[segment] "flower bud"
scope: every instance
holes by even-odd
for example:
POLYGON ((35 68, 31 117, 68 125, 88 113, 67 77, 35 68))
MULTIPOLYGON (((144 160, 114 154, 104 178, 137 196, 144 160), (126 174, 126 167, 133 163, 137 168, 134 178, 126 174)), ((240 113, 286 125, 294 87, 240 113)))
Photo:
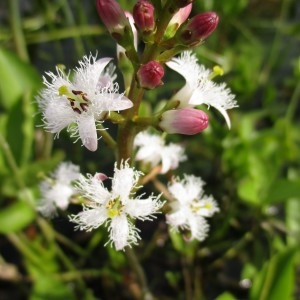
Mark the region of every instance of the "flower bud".
POLYGON ((179 42, 185 45, 193 46, 204 40, 207 37, 215 30, 218 24, 219 19, 218 15, 214 12, 207 12, 205 13, 199 14, 194 17, 190 20, 187 23, 180 31, 178 38, 179 42))
POLYGON ((207 128, 208 124, 208 118, 207 114, 200 110, 192 108, 182 108, 184 109, 171 110, 167 111, 162 114, 160 124, 159 122, 159 127, 166 132, 171 134, 176 133, 188 135, 193 135, 203 131, 207 128))
POLYGON ((139 0, 135 5, 133 9, 133 17, 137 28, 146 33, 154 30, 156 28, 155 27, 154 6, 149 2, 144 0, 139 0))
POLYGON ((162 80, 161 80, 164 75, 164 70, 162 66, 159 62, 155 61, 149 61, 149 62, 145 64, 140 67, 137 73, 137 79, 140 87, 148 89, 153 89, 157 87, 158 86, 163 84, 162 80))
POLYGON ((170 21, 164 34, 165 38, 170 38, 174 36, 177 30, 180 26, 180 25, 186 21, 192 9, 192 3, 191 3, 186 6, 179 9, 174 15, 170 21))
POLYGON ((112 36, 117 42, 119 44, 125 48, 132 47, 133 45, 133 35, 130 24, 124 12, 119 4, 114 0, 97 0, 97 10, 100 17, 102 21, 112 36))

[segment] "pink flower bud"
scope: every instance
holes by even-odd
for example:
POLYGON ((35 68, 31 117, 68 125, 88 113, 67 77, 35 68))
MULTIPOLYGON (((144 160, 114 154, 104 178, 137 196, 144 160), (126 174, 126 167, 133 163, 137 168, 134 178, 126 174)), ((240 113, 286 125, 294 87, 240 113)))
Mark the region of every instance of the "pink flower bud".
POLYGON ((218 15, 214 12, 207 12, 205 13, 199 14, 194 17, 190 20, 187 23, 180 31, 179 37, 179 41, 185 45, 189 45, 191 46, 195 45, 203 40, 211 34, 216 28, 218 24, 219 19, 218 15))
POLYGON ((155 61, 150 61, 140 67, 137 73, 137 79, 140 86, 140 87, 148 89, 153 89, 157 87, 158 86, 163 84, 162 80, 161 80, 164 75, 164 70, 162 66, 159 62, 155 61))
POLYGON ((179 9, 175 14, 170 21, 166 30, 165 35, 166 38, 170 38, 174 36, 177 30, 180 26, 180 25, 186 21, 192 9, 192 3, 191 3, 186 6, 179 9))
POLYGON ((122 34, 126 25, 127 27, 129 24, 124 12, 119 4, 119 3, 114 0, 97 0, 97 10, 100 17, 102 21, 107 28, 110 33, 117 33, 122 34))
POLYGON ((172 134, 176 133, 188 135, 193 135, 203 131, 207 128, 208 124, 208 118, 207 114, 200 110, 192 108, 182 108, 184 109, 171 110, 167 111, 162 114, 161 120, 159 124, 159 127, 168 133, 172 134))
POLYGON ((154 30, 155 26, 154 10, 154 6, 149 2, 144 0, 139 0, 135 5, 133 9, 133 16, 136 26, 143 32, 149 32, 154 30))

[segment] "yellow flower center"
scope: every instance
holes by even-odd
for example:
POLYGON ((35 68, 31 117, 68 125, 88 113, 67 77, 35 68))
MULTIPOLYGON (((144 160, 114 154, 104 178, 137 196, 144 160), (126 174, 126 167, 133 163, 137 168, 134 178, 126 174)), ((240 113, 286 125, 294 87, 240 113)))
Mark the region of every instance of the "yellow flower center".
POLYGON ((190 207, 191 211, 196 214, 200 212, 201 209, 205 209, 209 210, 212 209, 212 204, 209 202, 205 202, 204 204, 199 202, 198 200, 194 199, 191 204, 190 207))
POLYGON ((108 218, 112 218, 116 216, 120 216, 120 215, 122 211, 124 206, 121 201, 120 198, 121 197, 119 197, 115 199, 111 199, 106 206, 108 218))

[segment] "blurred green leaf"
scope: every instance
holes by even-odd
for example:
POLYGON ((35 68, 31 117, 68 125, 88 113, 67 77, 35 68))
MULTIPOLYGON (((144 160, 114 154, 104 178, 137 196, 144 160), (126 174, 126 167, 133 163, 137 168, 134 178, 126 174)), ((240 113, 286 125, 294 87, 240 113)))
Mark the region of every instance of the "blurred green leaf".
POLYGON ((0 211, 0 233, 5 233, 3 234, 20 231, 21 230, 32 222, 35 218, 36 214, 33 208, 31 207, 26 203, 22 201, 18 201, 18 202, 12 204, 8 207, 5 208, 0 211))
POLYGON ((29 91, 36 91, 41 85, 41 78, 34 68, 30 65, 22 61, 17 55, 12 52, 0 47, 0 79, 1 77, 0 86, 0 103, 4 108, 9 109, 15 105, 17 101, 29 91))
POLYGON ((216 298, 214 299, 217 300, 236 300, 236 299, 232 294, 228 292, 225 292, 223 293, 216 298))
MULTIPOLYGON (((63 152, 57 151, 52 157, 47 160, 40 160, 32 162, 31 163, 20 168, 20 174, 23 180, 25 185, 30 187, 38 184, 42 178, 50 172, 53 171, 56 166, 63 160, 64 156, 63 152)), ((14 176, 9 172, 4 173, 0 175, 0 185, 2 188, 2 194, 9 197, 15 197, 18 193, 18 189, 16 189, 16 185, 14 176)))
POLYGON ((29 299, 32 300, 67 300, 65 299, 71 300, 76 299, 75 295, 71 289, 71 285, 64 283, 56 279, 49 275, 42 275, 41 273, 41 276, 37 278, 34 284, 32 292, 29 299))
POLYGON ((266 263, 261 271, 255 276, 254 280, 253 285, 250 291, 250 300, 290 300, 294 299, 293 294, 293 289, 295 281, 294 259, 297 248, 295 247, 289 247, 275 255, 266 263))
POLYGON ((272 204, 280 202, 284 202, 288 200, 289 198, 298 197, 300 194, 300 180, 277 179, 279 180, 274 181, 272 185, 270 187, 267 196, 265 200, 265 203, 272 204))

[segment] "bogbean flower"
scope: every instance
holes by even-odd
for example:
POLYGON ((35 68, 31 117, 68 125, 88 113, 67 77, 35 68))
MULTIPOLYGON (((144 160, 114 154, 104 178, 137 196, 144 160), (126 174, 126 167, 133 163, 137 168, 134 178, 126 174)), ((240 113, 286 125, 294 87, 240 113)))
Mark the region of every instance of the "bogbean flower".
POLYGON ((44 128, 58 137, 61 130, 66 127, 71 134, 71 137, 75 137, 76 141, 80 138, 83 144, 89 151, 96 151, 98 143, 97 134, 97 124, 101 122, 106 113, 113 111, 118 111, 130 108, 132 106, 132 102, 122 94, 119 94, 119 85, 113 81, 117 78, 114 74, 114 67, 105 68, 111 60, 111 58, 104 58, 97 60, 93 55, 88 56, 84 56, 75 70, 74 76, 72 81, 61 69, 57 68, 56 73, 48 72, 45 74, 50 78, 50 82, 44 76, 44 80, 45 87, 36 98, 40 109, 43 115, 44 128))
POLYGON ((76 215, 71 215, 70 220, 77 224, 77 228, 88 231, 95 229, 102 225, 108 227, 109 235, 109 239, 108 243, 114 244, 116 250, 121 250, 125 247, 137 243, 140 237, 137 229, 132 221, 133 219, 146 220, 151 220, 156 217, 154 215, 162 207, 164 203, 159 201, 160 196, 156 196, 152 195, 146 198, 141 195, 139 196, 135 195, 135 191, 138 187, 138 181, 142 173, 132 168, 126 162, 121 164, 119 168, 115 165, 112 181, 111 192, 104 186, 103 181, 98 175, 85 177, 81 175, 77 188, 78 192, 88 201, 85 205, 82 212, 76 215))
POLYGON ((186 160, 186 157, 184 153, 184 149, 182 146, 172 143, 166 145, 164 139, 159 135, 150 134, 149 132, 145 131, 138 133, 134 141, 135 148, 138 148, 135 159, 138 161, 142 161, 143 163, 150 164, 152 168, 156 166, 161 163, 162 167, 160 173, 163 174, 169 171, 177 168, 180 162, 186 160))
POLYGON ((66 210, 68 206, 70 201, 70 197, 75 194, 75 190, 73 185, 73 181, 79 179, 80 174, 79 167, 73 164, 64 162, 60 164, 50 177, 41 182, 40 189, 42 196, 37 206, 37 210, 44 216, 50 218, 56 215, 58 208, 62 210, 66 210))
POLYGON ((229 128, 231 125, 227 110, 232 108, 237 107, 235 97, 225 83, 220 84, 213 82, 210 78, 213 74, 210 70, 206 69, 203 65, 199 65, 196 56, 190 51, 185 51, 179 56, 166 63, 168 67, 177 72, 185 78, 186 83, 173 97, 174 100, 179 100, 180 102, 179 108, 188 107, 194 107, 200 105, 205 104, 209 107, 211 106, 217 109, 224 117, 229 128))
POLYGON ((167 223, 171 225, 172 228, 179 229, 177 228, 190 231, 190 240, 196 239, 197 240, 202 241, 206 238, 209 228, 209 226, 205 218, 210 217, 215 213, 219 211, 216 201, 210 196, 205 196, 203 188, 204 184, 201 178, 185 174, 183 180, 176 178, 169 184, 168 189, 175 201, 171 204, 172 208, 172 211, 166 215, 167 223))

